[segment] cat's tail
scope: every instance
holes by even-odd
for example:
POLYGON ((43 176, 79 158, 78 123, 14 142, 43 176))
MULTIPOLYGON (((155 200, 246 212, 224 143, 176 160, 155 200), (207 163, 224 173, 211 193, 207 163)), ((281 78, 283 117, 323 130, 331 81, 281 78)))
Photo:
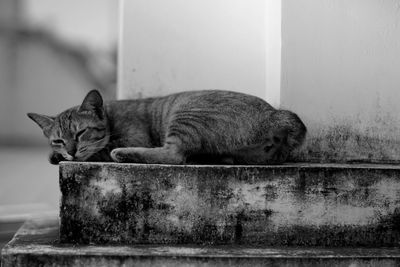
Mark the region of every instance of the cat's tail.
POLYGON ((277 110, 272 113, 268 119, 269 123, 269 128, 272 132, 272 137, 276 143, 277 142, 285 141, 286 145, 292 150, 302 145, 306 137, 307 129, 303 122, 301 120, 296 114, 290 111, 286 110, 277 110))

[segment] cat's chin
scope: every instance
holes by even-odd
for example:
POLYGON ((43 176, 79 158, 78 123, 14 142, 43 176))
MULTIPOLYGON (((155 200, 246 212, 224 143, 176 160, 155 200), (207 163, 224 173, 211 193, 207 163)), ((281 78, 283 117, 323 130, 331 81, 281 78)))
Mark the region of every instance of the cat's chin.
POLYGON ((67 154, 68 155, 57 154, 59 153, 52 152, 49 157, 49 162, 54 165, 60 165, 58 164, 62 161, 85 161, 85 159, 81 159, 75 158, 67 154))
POLYGON ((63 156, 61 154, 55 153, 51 153, 49 156, 49 162, 54 165, 58 165, 59 163, 60 162, 65 160, 63 156))

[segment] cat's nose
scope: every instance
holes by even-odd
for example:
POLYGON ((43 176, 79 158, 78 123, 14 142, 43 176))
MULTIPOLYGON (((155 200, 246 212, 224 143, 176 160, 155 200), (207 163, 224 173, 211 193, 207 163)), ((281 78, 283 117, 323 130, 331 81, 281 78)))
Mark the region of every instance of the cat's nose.
POLYGON ((56 165, 61 161, 65 159, 62 156, 62 155, 55 153, 51 153, 49 156, 49 160, 51 164, 56 165))
POLYGON ((77 151, 77 148, 75 146, 71 146, 73 147, 69 147, 67 150, 67 152, 70 156, 74 157, 77 151))

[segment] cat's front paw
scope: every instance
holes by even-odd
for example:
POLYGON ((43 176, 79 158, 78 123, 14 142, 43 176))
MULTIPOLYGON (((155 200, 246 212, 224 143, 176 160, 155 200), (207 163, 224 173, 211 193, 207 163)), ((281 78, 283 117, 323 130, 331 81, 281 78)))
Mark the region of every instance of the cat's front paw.
POLYGON ((131 150, 133 149, 127 148, 116 148, 111 151, 110 155, 114 162, 125 163, 134 163, 141 162, 142 160, 140 156, 136 153, 131 150))
POLYGON ((124 162, 124 153, 122 153, 120 148, 115 148, 117 149, 113 149, 110 154, 111 157, 114 162, 124 162))

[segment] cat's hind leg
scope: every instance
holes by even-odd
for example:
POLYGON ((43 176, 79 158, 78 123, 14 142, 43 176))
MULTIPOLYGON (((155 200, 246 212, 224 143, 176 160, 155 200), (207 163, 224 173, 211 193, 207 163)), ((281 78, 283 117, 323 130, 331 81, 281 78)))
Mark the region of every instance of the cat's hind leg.
POLYGON ((128 163, 138 163, 161 164, 185 164, 185 156, 179 151, 178 147, 174 144, 167 144, 162 147, 151 148, 137 147, 116 148, 111 151, 111 157, 115 162, 128 163))
POLYGON ((263 143, 247 146, 232 152, 236 164, 257 164, 255 165, 264 164, 280 164, 284 162, 288 157, 290 150, 287 144, 287 135, 285 131, 280 131, 270 135, 263 143))

